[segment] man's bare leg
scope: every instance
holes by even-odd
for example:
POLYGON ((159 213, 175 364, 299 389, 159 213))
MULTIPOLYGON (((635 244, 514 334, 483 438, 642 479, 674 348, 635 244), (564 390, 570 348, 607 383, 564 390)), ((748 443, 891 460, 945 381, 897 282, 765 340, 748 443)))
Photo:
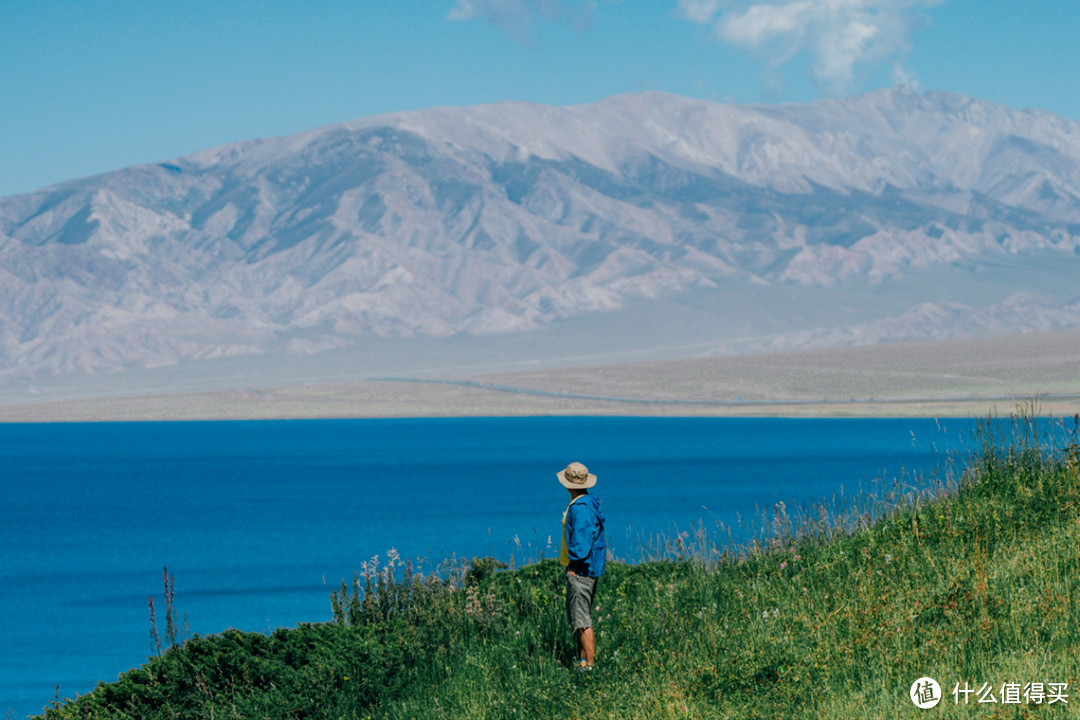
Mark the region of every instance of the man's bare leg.
POLYGON ((579 636, 580 656, 585 660, 585 665, 590 667, 594 665, 595 645, 595 639, 593 629, 590 627, 579 631, 579 636))

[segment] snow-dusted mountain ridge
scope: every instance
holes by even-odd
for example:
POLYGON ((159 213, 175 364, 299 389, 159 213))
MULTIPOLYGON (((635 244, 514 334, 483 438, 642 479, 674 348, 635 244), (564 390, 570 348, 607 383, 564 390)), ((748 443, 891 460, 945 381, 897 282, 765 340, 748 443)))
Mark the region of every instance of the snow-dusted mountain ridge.
MULTIPOLYGON (((700 310, 681 339, 694 352, 726 352, 1062 327, 1080 322, 1073 280, 1080 265, 1080 124, 1038 111, 1019 111, 954 94, 893 89, 806 105, 730 106, 649 91, 567 109, 516 103, 398 113, 352 121, 289 136, 226 145, 154 165, 134 167, 0 200, 0 381, 12 384, 43 376, 173 364, 201 358, 316 354, 375 337, 441 337, 557 328, 564 319, 586 321, 638 303, 672 303, 700 310), (735 296, 745 298, 737 325, 723 317, 735 296)), ((655 328, 634 326, 637 345, 648 347, 655 328)))

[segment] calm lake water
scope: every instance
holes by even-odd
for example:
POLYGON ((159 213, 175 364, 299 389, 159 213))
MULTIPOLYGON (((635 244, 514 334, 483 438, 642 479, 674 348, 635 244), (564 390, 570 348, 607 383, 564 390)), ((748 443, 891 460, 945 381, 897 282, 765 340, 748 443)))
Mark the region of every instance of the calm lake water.
POLYGON ((557 554, 561 516, 567 497, 553 475, 572 460, 583 461, 600 479, 594 492, 603 499, 611 548, 617 557, 636 561, 644 537, 700 522, 736 524, 783 499, 790 507, 855 494, 876 478, 891 479, 944 465, 949 451, 970 438, 972 421, 622 418, 517 418, 0 425, 0 712, 22 717, 38 712, 56 696, 75 697, 145 661, 151 651, 148 597, 156 596, 159 625, 163 627, 162 567, 175 577, 175 604, 196 634, 212 634, 231 627, 255 632, 330 619, 329 593, 374 555, 384 558, 389 547, 431 565, 449 556, 493 555, 518 561, 557 554))

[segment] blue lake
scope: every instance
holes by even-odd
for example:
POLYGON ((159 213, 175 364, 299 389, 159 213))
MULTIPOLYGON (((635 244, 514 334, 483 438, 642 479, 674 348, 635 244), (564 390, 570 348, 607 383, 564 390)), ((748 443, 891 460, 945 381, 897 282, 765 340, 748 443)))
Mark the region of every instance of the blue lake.
POLYGON ((148 598, 155 595, 159 625, 163 627, 162 567, 175 577, 175 605, 195 633, 210 634, 232 627, 253 632, 330 619, 329 593, 375 554, 384 558, 391 547, 429 568, 448 556, 492 555, 517 562, 556 554, 566 494, 553 475, 575 459, 600 477, 594 492, 603 499, 611 549, 618 558, 636 561, 644 538, 697 523, 737 525, 780 500, 793 507, 856 494, 877 478, 908 482, 947 463, 949 453, 971 437, 972 421, 665 418, 440 419, 0 425, 0 712, 22 717, 39 711, 56 696, 75 697, 145 661, 151 651, 148 598))

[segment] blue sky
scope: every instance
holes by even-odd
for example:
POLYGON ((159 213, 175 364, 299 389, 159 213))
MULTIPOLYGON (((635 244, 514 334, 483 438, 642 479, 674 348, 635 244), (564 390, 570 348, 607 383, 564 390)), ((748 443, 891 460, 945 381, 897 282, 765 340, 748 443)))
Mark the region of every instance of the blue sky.
POLYGON ((1041 108, 1080 121, 1080 54, 1074 47, 1080 27, 1080 3, 1075 0, 426 0, 169 0, 1 0, 0 5, 0 195, 20 194, 59 181, 169 158, 232 141, 288 133, 358 117, 401 110, 513 100, 559 105, 586 103, 617 94, 652 89, 725 102, 804 102, 825 96, 842 96, 900 83, 976 96, 1016 108, 1041 108))

